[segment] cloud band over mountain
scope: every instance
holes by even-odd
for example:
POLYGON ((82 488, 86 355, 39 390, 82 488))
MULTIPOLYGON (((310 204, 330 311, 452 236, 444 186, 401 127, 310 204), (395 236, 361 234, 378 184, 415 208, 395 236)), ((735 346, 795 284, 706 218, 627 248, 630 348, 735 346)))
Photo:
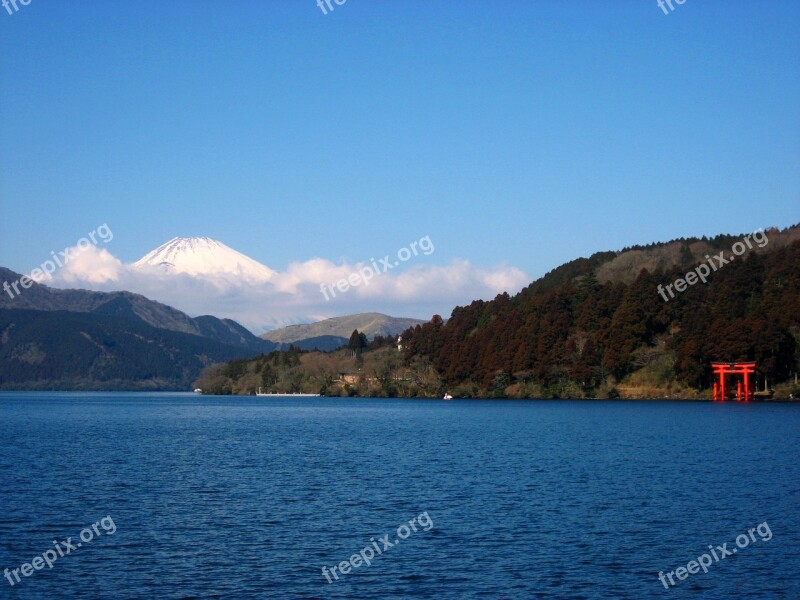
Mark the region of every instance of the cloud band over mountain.
POLYGON ((343 261, 337 264, 321 257, 289 264, 284 271, 276 271, 210 238, 175 238, 133 263, 125 264, 104 248, 91 247, 75 251, 72 260, 50 278, 37 280, 54 287, 79 287, 101 291, 124 290, 135 292, 175 307, 192 315, 209 314, 234 319, 257 333, 288 324, 314 321, 330 317, 368 311, 377 311, 402 316, 427 318, 436 313, 448 315, 454 306, 471 302, 474 298, 490 299, 503 292, 515 293, 532 279, 519 268, 503 264, 490 268, 476 266, 464 259, 455 259, 444 265, 417 262, 399 266, 372 278, 366 285, 352 286, 326 301, 320 290, 321 284, 335 285, 368 267, 368 263, 343 261))

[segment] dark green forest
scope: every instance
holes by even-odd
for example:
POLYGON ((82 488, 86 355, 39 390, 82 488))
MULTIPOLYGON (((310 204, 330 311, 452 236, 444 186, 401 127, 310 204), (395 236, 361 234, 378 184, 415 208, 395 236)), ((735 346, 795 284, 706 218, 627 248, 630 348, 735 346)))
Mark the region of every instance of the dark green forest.
MULTIPOLYGON (((444 385, 465 395, 488 394, 502 395, 510 385, 536 385, 548 395, 558 395, 559 389, 572 396, 606 394, 622 381, 657 386, 679 385, 704 390, 712 383, 711 361, 757 361, 760 379, 773 383, 793 380, 798 370, 800 339, 800 241, 762 253, 751 253, 713 273, 706 284, 697 283, 666 303, 656 289, 683 276, 696 262, 691 252, 682 252, 682 261, 671 268, 641 269, 632 281, 599 281, 595 271, 616 254, 602 253, 566 264, 514 295, 503 294, 490 301, 479 301, 455 309, 446 324, 440 316, 403 334, 406 360, 428 360, 440 375, 444 385)), ((715 248, 727 248, 739 238, 723 235, 708 242, 715 248)))
POLYGON ((0 309, 0 389, 47 389, 186 390, 204 367, 213 363, 253 354, 247 347, 230 345, 198 335, 156 328, 139 319, 122 316, 64 311, 47 311, 0 309))

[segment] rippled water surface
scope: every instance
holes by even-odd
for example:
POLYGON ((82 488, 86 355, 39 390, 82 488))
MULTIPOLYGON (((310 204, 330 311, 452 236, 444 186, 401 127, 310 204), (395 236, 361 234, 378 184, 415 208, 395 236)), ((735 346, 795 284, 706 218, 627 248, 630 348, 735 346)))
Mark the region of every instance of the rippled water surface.
POLYGON ((216 398, 179 394, 4 393, 0 395, 0 569, 17 569, 69 537, 75 545, 86 527, 110 517, 83 537, 93 539, 15 583, 0 579, 0 598, 371 598, 800 598, 800 406, 582 401, 533 402, 293 398, 216 398), (767 522, 738 552, 666 590, 658 578, 720 545, 736 549, 736 536, 767 522), (375 558, 329 583, 323 573, 369 546, 375 558), (395 545, 385 551, 378 539, 386 535, 395 545), (415 518, 416 533, 410 529, 397 528, 415 518))

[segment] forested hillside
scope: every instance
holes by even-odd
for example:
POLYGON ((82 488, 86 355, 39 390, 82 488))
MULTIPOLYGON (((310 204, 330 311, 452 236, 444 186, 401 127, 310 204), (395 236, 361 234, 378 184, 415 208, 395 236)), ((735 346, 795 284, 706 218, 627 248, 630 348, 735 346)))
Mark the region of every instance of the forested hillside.
MULTIPOLYGON (((407 360, 428 359, 448 386, 470 395, 486 392, 505 395, 509 387, 521 395, 540 393, 577 396, 615 393, 618 385, 660 388, 707 388, 711 383, 710 361, 757 361, 760 382, 766 377, 770 384, 791 379, 797 373, 800 332, 800 242, 792 242, 762 253, 752 252, 712 273, 706 284, 698 283, 665 302, 657 289, 682 277, 697 264, 690 251, 683 262, 669 268, 641 269, 629 284, 622 280, 601 282, 596 273, 615 259, 613 253, 603 253, 567 264, 512 297, 504 293, 490 302, 480 301, 455 309, 446 325, 439 316, 403 334, 407 360)), ((727 235, 712 246, 725 248, 738 239, 727 235)))

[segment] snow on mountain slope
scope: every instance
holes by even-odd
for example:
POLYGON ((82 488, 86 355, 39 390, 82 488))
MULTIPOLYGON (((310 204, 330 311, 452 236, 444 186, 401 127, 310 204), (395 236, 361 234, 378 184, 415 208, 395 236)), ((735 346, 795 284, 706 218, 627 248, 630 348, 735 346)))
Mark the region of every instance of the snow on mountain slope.
POLYGON ((216 240, 206 237, 193 237, 185 238, 175 237, 147 254, 132 265, 134 269, 142 271, 156 269, 168 273, 184 273, 195 277, 214 276, 233 276, 253 283, 266 282, 272 279, 276 273, 264 265, 216 240))

